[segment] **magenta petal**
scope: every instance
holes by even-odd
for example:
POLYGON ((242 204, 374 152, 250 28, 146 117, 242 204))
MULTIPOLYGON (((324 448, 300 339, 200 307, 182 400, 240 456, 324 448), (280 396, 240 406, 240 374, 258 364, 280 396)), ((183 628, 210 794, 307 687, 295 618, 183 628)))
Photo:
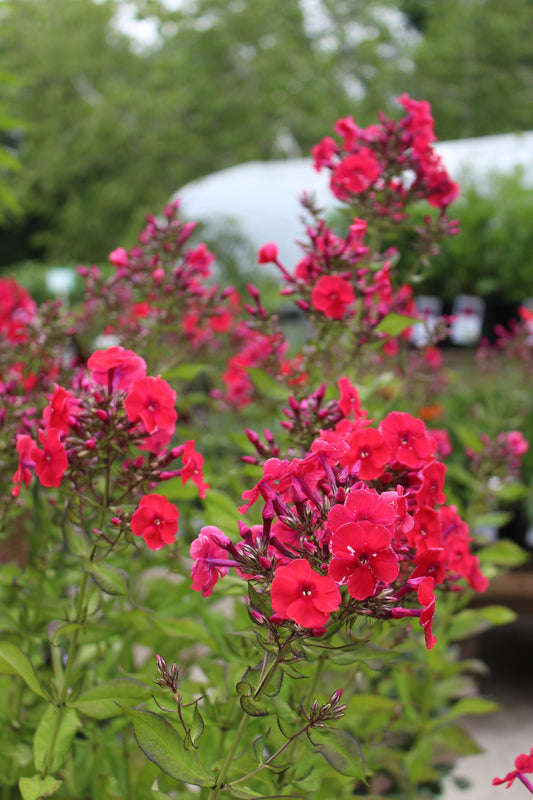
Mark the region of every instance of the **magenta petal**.
POLYGON ((356 600, 365 600, 373 594, 377 585, 377 581, 372 570, 369 565, 362 565, 354 572, 348 582, 347 586, 349 594, 356 600))
POLYGON ((354 572, 356 570, 360 567, 360 563, 358 557, 351 557, 345 558, 341 556, 336 556, 330 562, 328 570, 328 576, 334 580, 337 584, 346 584, 354 572))
POLYGON ((399 565, 397 557, 391 549, 385 549, 370 557, 370 564, 373 571, 378 580, 388 584, 395 580, 399 573, 399 565))
POLYGON ((324 613, 317 610, 311 598, 301 597, 286 608, 286 615, 300 625, 304 627, 319 627, 326 623, 329 617, 329 613, 324 613))
POLYGON ((363 544, 361 550, 369 555, 377 553, 389 547, 392 540, 392 536, 391 532, 381 525, 377 525, 369 522, 360 522, 363 532, 363 544))

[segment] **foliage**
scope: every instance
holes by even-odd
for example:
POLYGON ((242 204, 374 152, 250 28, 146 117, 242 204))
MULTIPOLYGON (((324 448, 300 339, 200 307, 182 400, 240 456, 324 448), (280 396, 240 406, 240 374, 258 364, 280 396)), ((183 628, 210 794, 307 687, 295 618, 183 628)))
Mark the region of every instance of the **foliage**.
POLYGON ((130 247, 147 211, 161 207, 177 188, 203 175, 247 160, 291 157, 303 154, 325 133, 323 119, 343 116, 352 108, 360 125, 368 124, 382 105, 392 111, 394 97, 406 89, 433 102, 442 139, 529 128, 531 53, 528 35, 531 11, 527 0, 512 0, 512 11, 495 2, 400 2, 322 0, 309 9, 296 0, 204 0, 171 10, 159 2, 137 1, 139 15, 155 21, 160 38, 152 47, 138 48, 115 26, 116 1, 19 0, 3 5, 2 59, 13 80, 2 84, 6 131, 4 155, 24 168, 6 176, 3 185, 21 209, 19 216, 2 221, 2 265, 39 260, 51 264, 101 263, 117 242, 130 247), (457 30, 461 31, 463 57, 457 58, 457 30), (20 117, 25 123, 14 127, 10 117, 20 117))
POLYGON ((533 23, 533 10, 528 0, 513 0, 504 7, 496 0, 477 1, 447 0, 411 2, 400 4, 418 24, 422 26, 424 35, 420 40, 414 58, 415 68, 404 84, 407 90, 416 95, 426 97, 432 105, 441 138, 451 139, 531 129, 531 120, 527 110, 531 100, 531 87, 533 64, 533 52, 528 31, 533 23))
MULTIPOLYGON (((194 225, 179 219, 179 202, 166 207, 160 218, 149 216, 134 248, 118 247, 108 256, 114 270, 106 277, 94 266, 78 269, 86 287, 82 305, 68 310, 58 302, 39 305, 11 279, 1 286, 2 474, 3 569, 0 579, 1 780, 5 797, 109 798, 174 797, 193 790, 204 799, 358 796, 432 797, 453 757, 477 749, 458 724, 464 714, 492 712, 495 704, 475 694, 472 678, 481 666, 459 660, 455 643, 491 624, 505 624, 513 615, 501 607, 467 608, 473 592, 485 590, 490 576, 524 558, 518 548, 479 550, 459 512, 444 496, 443 435, 413 415, 419 395, 399 392, 407 331, 416 318, 411 286, 397 281, 395 251, 385 245, 389 231, 411 225, 412 205, 422 201, 437 211, 416 229, 418 256, 411 278, 423 272, 436 243, 456 230, 446 211, 458 192, 433 150, 433 122, 428 104, 401 96, 403 116, 360 129, 349 116, 312 150, 316 166, 329 172, 331 189, 352 219, 345 236, 335 235, 311 201, 301 260, 292 270, 280 262, 274 241, 259 249, 258 263, 274 262, 281 274, 283 296, 304 314, 309 334, 300 352, 292 352, 276 315, 266 308, 258 288, 249 283, 246 297, 212 282, 213 253, 192 240, 194 225)), ((475 525, 488 476, 519 481, 519 462, 528 446, 519 432, 504 430, 472 459, 471 524, 475 525)), ((431 348, 415 353, 421 363, 435 357, 431 348)))

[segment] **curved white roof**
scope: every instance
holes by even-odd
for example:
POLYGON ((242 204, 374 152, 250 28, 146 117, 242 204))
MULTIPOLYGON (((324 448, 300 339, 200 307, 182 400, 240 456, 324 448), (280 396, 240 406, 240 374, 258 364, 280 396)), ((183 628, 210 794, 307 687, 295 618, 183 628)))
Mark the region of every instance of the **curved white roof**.
MULTIPOLYGON (((244 163, 201 178, 184 186, 173 196, 181 199, 183 215, 188 219, 201 221, 219 229, 225 220, 231 221, 256 250, 269 241, 277 241, 281 260, 289 269, 302 257, 296 241, 303 236, 302 216, 304 212, 298 200, 303 191, 312 192, 320 206, 329 209, 335 206, 335 200, 328 188, 329 176, 326 171, 318 173, 313 168, 311 159, 301 159, 244 163)), ((507 134, 442 142, 438 142, 435 146, 453 179, 472 181, 481 187, 492 172, 508 173, 519 167, 523 168, 525 180, 533 187, 533 131, 516 134, 507 134)))

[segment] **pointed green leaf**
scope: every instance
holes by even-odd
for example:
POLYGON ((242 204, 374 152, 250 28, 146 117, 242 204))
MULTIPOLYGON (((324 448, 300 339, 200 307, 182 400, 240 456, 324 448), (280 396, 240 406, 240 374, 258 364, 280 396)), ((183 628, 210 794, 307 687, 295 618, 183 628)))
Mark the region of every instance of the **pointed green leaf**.
POLYGON ((68 753, 77 730, 81 727, 81 723, 74 709, 61 709, 55 706, 49 705, 38 725, 33 740, 34 763, 37 770, 42 771, 45 765, 49 747, 53 744, 53 752, 52 759, 48 766, 49 772, 54 772, 61 767, 68 753), (54 743, 53 741, 54 733, 56 738, 54 743))
POLYGON ((461 699, 455 703, 451 710, 442 716, 433 720, 428 727, 431 728, 436 728, 451 721, 468 715, 479 714, 487 714, 496 712, 500 707, 497 702, 478 697, 469 697, 461 699))
POLYGON ((197 702, 194 708, 193 719, 190 731, 192 741, 196 743, 201 736, 204 730, 204 722, 198 707, 198 703, 197 702))
POLYGON ((58 641, 60 636, 67 635, 83 627, 81 624, 73 622, 70 623, 63 620, 52 620, 47 627, 47 634, 49 642, 54 646, 58 646, 58 641))
POLYGON ((485 564, 492 564, 503 567, 513 567, 518 566, 526 562, 529 558, 529 554, 517 544, 510 540, 501 540, 482 548, 478 554, 480 563, 485 564))
POLYGON ((85 571, 89 573, 101 590, 108 594, 120 596, 129 595, 129 575, 123 570, 108 564, 90 562, 85 565, 85 571))
POLYGON ((199 375, 209 371, 208 365, 204 364, 196 364, 182 364, 163 373, 162 376, 165 380, 169 381, 174 378, 177 378, 186 381, 191 381, 199 375))
POLYGON ((376 330, 379 332, 395 336, 399 335, 410 327, 415 324, 420 323, 420 319, 403 315, 394 312, 389 314, 377 325, 376 330))
POLYGON ((362 780, 366 783, 365 774, 365 762, 360 745, 348 731, 336 729, 327 729, 319 732, 313 731, 313 738, 317 742, 316 749, 328 762, 334 769, 344 775, 362 780))
POLYGON ((125 714, 131 718, 136 738, 140 748, 150 760, 166 773, 177 780, 201 786, 208 786, 214 783, 215 779, 205 771, 196 758, 184 749, 183 739, 174 727, 161 716, 150 711, 120 706, 125 714))
POLYGON ((50 776, 42 778, 38 775, 28 778, 22 777, 19 781, 19 789, 23 800, 43 800, 51 796, 61 787, 62 781, 50 776))
POLYGON ((255 738, 252 745, 255 757, 259 764, 262 764, 264 759, 264 752, 268 738, 270 734, 271 728, 269 727, 265 733, 261 734, 255 738))
POLYGON ((263 370, 259 368, 253 368, 249 367, 247 371, 255 387, 262 396, 274 400, 286 402, 288 398, 287 394, 287 390, 283 385, 279 383, 271 376, 263 370))
POLYGON ((44 699, 49 700, 49 695, 41 683, 38 677, 34 667, 27 655, 11 642, 5 641, 0 641, 0 674, 17 675, 23 679, 32 691, 44 699))
POLYGON ((137 679, 126 677, 114 679, 87 690, 78 696, 71 705, 81 713, 92 718, 101 720, 119 716, 121 712, 121 705, 137 704, 149 698, 151 693, 150 687, 137 679))
POLYGON ((240 799, 241 800, 263 800, 264 795, 259 795, 255 792, 243 786, 236 786, 228 785, 224 788, 226 788, 232 796, 240 799))
POLYGON ((452 620, 449 629, 448 634, 451 641, 461 641, 472 636, 480 634, 494 625, 501 625, 510 623, 516 619, 516 613, 510 609, 503 606, 498 606, 494 605, 478 609, 465 609, 457 613, 452 620))

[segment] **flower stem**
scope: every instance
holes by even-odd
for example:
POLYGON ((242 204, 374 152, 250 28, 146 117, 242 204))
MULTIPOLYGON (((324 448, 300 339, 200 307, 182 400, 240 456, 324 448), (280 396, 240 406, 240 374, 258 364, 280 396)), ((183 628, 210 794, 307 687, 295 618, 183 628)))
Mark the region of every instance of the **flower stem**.
POLYGON ((524 774, 520 773, 517 777, 529 791, 533 794, 533 785, 530 780, 526 778, 524 774))

